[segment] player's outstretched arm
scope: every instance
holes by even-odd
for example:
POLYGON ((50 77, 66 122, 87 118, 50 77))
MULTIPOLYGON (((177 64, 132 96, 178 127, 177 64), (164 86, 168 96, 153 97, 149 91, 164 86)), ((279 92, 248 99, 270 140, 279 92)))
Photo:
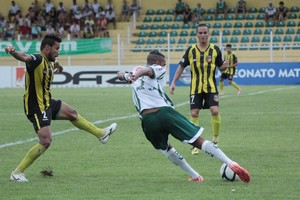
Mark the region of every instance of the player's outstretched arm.
POLYGON ((7 46, 5 47, 5 51, 8 55, 8 53, 10 54, 16 59, 22 62, 30 62, 32 59, 33 58, 29 55, 22 52, 17 52, 15 51, 15 47, 11 46, 7 46))
POLYGON ((144 76, 148 76, 152 78, 153 78, 154 74, 153 69, 150 67, 139 67, 138 70, 135 71, 131 76, 131 80, 134 81, 138 79, 139 77, 144 76))
POLYGON ((171 84, 169 89, 171 94, 174 94, 176 82, 180 77, 182 75, 184 68, 183 69, 182 65, 179 65, 177 69, 173 78, 173 80, 171 84))

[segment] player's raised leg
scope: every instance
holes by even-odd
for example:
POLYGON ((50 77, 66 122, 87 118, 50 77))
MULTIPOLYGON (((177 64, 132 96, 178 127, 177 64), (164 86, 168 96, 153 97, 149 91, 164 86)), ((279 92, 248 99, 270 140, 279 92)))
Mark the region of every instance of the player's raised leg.
POLYGON ((63 102, 62 101, 61 110, 59 113, 59 118, 57 119, 65 119, 70 120, 73 125, 82 130, 84 130, 92 134, 98 138, 102 143, 106 143, 111 134, 116 130, 117 126, 116 122, 107 127, 102 129, 97 127, 93 124, 87 120, 78 113, 70 106, 63 102))
POLYGON ((200 149, 208 155, 212 157, 214 157, 218 159, 222 162, 228 165, 240 178, 243 182, 249 183, 250 181, 250 175, 247 170, 243 168, 238 164, 225 155, 225 153, 212 142, 204 139, 204 138, 200 136, 200 137, 196 139, 196 140, 192 145, 200 149))

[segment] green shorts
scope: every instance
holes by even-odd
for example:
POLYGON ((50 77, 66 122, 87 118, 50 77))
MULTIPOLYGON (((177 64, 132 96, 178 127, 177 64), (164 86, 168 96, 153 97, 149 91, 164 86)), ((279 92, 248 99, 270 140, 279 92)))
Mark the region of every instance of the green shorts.
POLYGON ((195 125, 189 121, 189 120, 174 109, 170 107, 161 107, 157 112, 146 114, 142 117, 142 125, 143 131, 146 137, 151 143, 155 149, 161 150, 165 150, 169 147, 168 139, 169 133, 178 140, 182 142, 191 144, 203 133, 204 128, 195 125))

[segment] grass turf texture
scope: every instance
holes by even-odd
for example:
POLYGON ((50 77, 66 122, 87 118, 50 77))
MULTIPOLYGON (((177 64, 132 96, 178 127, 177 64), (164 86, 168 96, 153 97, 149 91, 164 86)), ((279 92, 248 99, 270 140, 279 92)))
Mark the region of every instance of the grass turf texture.
MULTIPOLYGON (((220 148, 231 158, 238 162, 249 170, 252 180, 250 184, 245 184, 241 182, 225 182, 220 179, 219 170, 222 163, 202 153, 195 156, 191 155, 189 145, 185 145, 171 138, 170 142, 205 179, 203 183, 192 183, 187 181, 188 175, 167 160, 163 154, 154 150, 143 134, 131 100, 131 88, 53 89, 53 97, 62 99, 91 121, 98 122, 97 126, 104 127, 115 121, 119 124, 117 131, 104 146, 98 140, 91 135, 82 131, 72 130, 73 126, 67 121, 53 121, 52 126, 52 131, 59 134, 54 136, 50 149, 43 154, 26 172, 29 183, 16 183, 9 180, 9 175, 26 153, 37 141, 26 142, 22 144, 0 148, 0 199, 64 199, 188 199, 296 199, 300 197, 299 146, 300 136, 299 132, 300 110, 299 104, 300 86, 244 86, 242 95, 236 96, 232 87, 225 87, 226 95, 220 99, 220 108, 222 120, 220 148), (54 173, 54 177, 44 177, 38 172, 50 166, 54 173)), ((23 113, 22 101, 23 89, 0 89, 0 118, 1 130, 0 145, 36 137, 32 126, 23 113)), ((178 111, 188 117, 189 113, 188 96, 189 87, 177 87, 174 95, 169 95, 177 107, 178 111)), ((203 136, 211 140, 211 119, 209 111, 201 111, 200 120, 205 129, 203 136)))

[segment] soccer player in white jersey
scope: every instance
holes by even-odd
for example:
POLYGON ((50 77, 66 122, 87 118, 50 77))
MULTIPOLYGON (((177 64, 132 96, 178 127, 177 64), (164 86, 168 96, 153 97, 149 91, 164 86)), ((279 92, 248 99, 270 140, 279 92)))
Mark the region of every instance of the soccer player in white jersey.
POLYGON ((143 131, 146 137, 157 150, 161 150, 168 159, 190 175, 189 181, 197 182, 201 182, 205 179, 187 163, 185 159, 181 156, 169 142, 168 137, 170 134, 178 140, 189 144, 202 150, 210 156, 214 157, 225 163, 236 173, 237 173, 241 180, 247 183, 250 182, 250 176, 248 171, 229 158, 212 142, 204 139, 201 135, 204 129, 204 128, 195 125, 173 108, 173 104, 164 91, 162 85, 162 81, 166 72, 165 66, 166 64, 165 56, 157 51, 151 51, 147 57, 147 65, 135 67, 132 72, 118 71, 118 79, 127 81, 132 83, 133 91, 133 101, 141 119, 141 123, 143 131))

